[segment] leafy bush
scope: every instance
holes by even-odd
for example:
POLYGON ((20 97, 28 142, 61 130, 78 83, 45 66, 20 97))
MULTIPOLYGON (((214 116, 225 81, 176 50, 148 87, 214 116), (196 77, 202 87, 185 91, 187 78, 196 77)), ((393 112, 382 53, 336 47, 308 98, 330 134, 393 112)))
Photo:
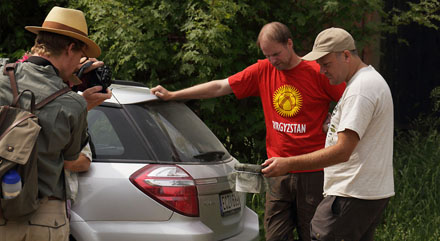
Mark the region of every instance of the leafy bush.
POLYGON ((431 93, 431 97, 433 101, 434 106, 433 107, 433 111, 438 113, 439 111, 440 113, 440 86, 434 88, 431 93))
POLYGON ((380 226, 376 232, 376 240, 394 240, 429 241, 440 240, 440 211, 439 207, 440 193, 440 167, 439 163, 440 157, 440 119, 432 116, 423 116, 413 122, 411 130, 401 130, 396 132, 394 154, 395 186, 396 196, 392 198, 384 216, 384 223, 380 226))

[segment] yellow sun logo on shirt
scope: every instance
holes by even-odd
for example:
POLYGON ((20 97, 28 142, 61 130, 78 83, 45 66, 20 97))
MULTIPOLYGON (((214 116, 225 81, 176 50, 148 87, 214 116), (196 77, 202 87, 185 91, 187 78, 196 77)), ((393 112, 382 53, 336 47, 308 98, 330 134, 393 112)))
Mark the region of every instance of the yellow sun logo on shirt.
POLYGON ((283 85, 274 92, 273 99, 273 105, 278 114, 284 117, 292 117, 296 115, 299 111, 301 109, 303 100, 301 95, 298 90, 294 87, 289 85, 283 85))

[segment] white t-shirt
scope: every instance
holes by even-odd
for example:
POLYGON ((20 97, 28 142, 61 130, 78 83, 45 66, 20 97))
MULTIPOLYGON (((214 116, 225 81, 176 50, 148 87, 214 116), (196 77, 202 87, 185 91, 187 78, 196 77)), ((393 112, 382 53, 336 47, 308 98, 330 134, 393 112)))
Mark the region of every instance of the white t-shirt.
POLYGON ((344 93, 333 112, 326 140, 326 147, 336 145, 338 138, 337 133, 349 129, 356 132, 361 139, 347 162, 337 164, 324 169, 324 195, 331 195, 357 198, 370 200, 381 199, 394 196, 393 163, 393 103, 390 89, 385 80, 371 65, 359 70, 348 83, 344 93))
MULTIPOLYGON (((78 173, 65 169, 64 169, 67 186, 67 191, 66 189, 67 195, 67 199, 68 199, 72 200, 72 204, 76 199, 76 198, 78 191, 78 173)), ((82 148, 81 153, 85 155, 91 162, 92 160, 92 154, 91 149, 89 143, 86 143, 88 144, 82 148)))

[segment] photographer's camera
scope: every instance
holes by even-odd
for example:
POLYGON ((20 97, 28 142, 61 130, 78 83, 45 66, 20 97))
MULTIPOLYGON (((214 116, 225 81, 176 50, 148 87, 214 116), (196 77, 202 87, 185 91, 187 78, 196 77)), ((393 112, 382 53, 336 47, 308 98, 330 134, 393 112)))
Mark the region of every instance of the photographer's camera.
POLYGON ((84 73, 84 70, 91 66, 93 63, 93 61, 89 61, 82 66, 81 67, 76 74, 77 76, 82 82, 81 84, 76 86, 72 87, 72 90, 77 91, 83 91, 88 88, 96 86, 102 86, 102 88, 101 92, 103 93, 107 93, 107 88, 111 85, 112 81, 111 79, 112 77, 112 73, 111 69, 107 66, 105 65, 101 67, 94 69, 87 73, 84 73))

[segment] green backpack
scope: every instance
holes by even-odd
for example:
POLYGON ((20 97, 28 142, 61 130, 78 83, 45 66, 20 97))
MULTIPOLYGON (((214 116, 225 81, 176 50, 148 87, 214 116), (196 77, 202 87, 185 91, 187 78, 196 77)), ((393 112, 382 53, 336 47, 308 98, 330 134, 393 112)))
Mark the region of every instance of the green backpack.
POLYGON ((38 187, 37 156, 37 140, 41 127, 38 122, 38 118, 34 112, 71 89, 67 87, 62 89, 51 95, 38 104, 35 104, 35 97, 33 92, 29 90, 18 91, 14 70, 16 63, 10 63, 3 66, 3 75, 9 75, 13 96, 12 104, 0 106, 0 179, 9 170, 13 168, 18 172, 21 178, 22 188, 18 196, 11 199, 4 199, 2 195, 1 202, 0 216, 7 220, 22 220, 27 219, 39 208, 38 187), (20 108, 19 101, 23 94, 31 94, 30 110, 20 108))

